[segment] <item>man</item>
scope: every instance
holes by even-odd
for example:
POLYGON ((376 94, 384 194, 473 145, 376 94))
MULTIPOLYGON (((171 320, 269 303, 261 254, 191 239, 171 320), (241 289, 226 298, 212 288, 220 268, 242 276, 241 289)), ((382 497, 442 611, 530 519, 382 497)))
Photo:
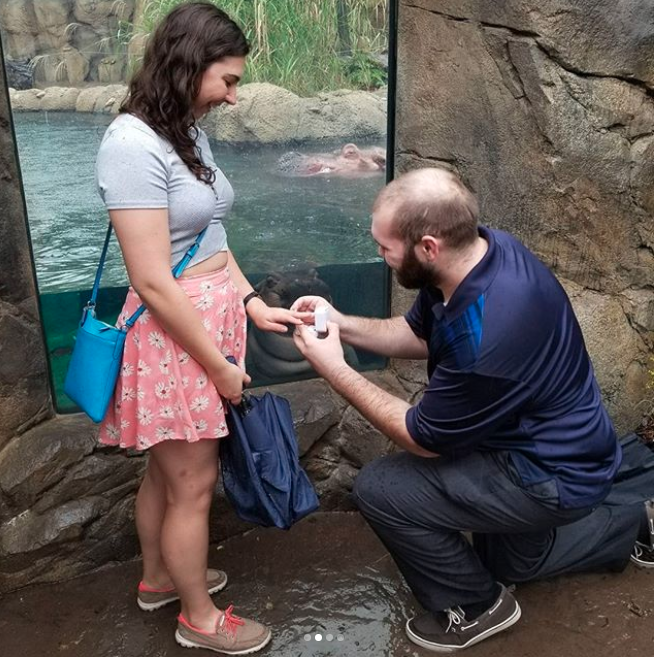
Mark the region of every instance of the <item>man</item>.
MULTIPOLYGON (((522 615, 517 601, 505 585, 570 571, 625 567, 637 537, 644 552, 654 548, 642 502, 618 510, 603 505, 621 461, 621 450, 599 391, 578 324, 566 294, 551 272, 525 247, 506 233, 478 226, 478 202, 455 175, 438 169, 423 169, 403 175, 383 189, 374 203, 371 232, 382 256, 403 286, 420 290, 411 310, 403 317, 376 319, 346 316, 332 308, 328 338, 319 341, 305 326, 296 330, 295 343, 314 368, 371 423, 405 450, 365 465, 355 482, 354 498, 363 515, 387 547, 425 613, 407 621, 406 634, 416 644, 438 652, 465 648, 513 625, 522 615), (427 358, 429 384, 415 407, 375 386, 345 363, 340 341, 394 358, 427 358), (472 546, 462 532, 473 532, 472 546)), ((323 299, 304 296, 294 304, 293 310, 313 310, 323 299)))

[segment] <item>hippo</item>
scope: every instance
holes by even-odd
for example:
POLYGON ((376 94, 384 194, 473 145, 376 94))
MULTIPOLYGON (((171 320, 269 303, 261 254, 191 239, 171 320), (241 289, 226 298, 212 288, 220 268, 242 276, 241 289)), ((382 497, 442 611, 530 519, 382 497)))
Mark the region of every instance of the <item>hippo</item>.
POLYGON ((293 269, 281 272, 272 272, 264 279, 255 285, 255 289, 260 294, 267 305, 277 307, 289 308, 296 299, 304 295, 314 295, 321 296, 331 303, 331 297, 329 288, 325 282, 319 278, 317 270, 312 267, 297 267, 293 269))
MULTIPOLYGON (((292 338, 292 328, 286 333, 265 332, 252 325, 248 335, 248 371, 252 374, 274 379, 279 378, 300 377, 314 371, 296 348, 292 338)), ((316 269, 308 267, 300 267, 288 271, 271 273, 254 287, 269 306, 289 308, 296 299, 304 295, 316 295, 321 296, 331 303, 332 299, 329 288, 319 277, 316 269)), ((344 351, 347 362, 354 366, 358 365, 358 359, 352 347, 344 344, 344 351)))
POLYGON ((278 159, 277 164, 278 171, 283 175, 291 177, 332 176, 355 177, 374 175, 384 173, 386 166, 386 152, 384 148, 374 147, 361 149, 352 143, 347 143, 339 150, 328 153, 302 154, 295 151, 285 153, 278 159))

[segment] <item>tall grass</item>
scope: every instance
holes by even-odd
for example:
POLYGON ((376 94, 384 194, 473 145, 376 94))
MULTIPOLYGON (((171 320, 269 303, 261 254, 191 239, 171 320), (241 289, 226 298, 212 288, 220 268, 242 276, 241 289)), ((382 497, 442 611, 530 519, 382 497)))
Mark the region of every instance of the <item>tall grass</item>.
MULTIPOLYGON (((225 11, 241 26, 252 46, 244 81, 269 82, 289 89, 300 95, 309 96, 319 92, 345 88, 375 88, 385 84, 386 74, 375 58, 387 48, 387 0, 210 0, 225 11), (339 6, 341 10, 341 20, 339 25, 339 6)), ((148 34, 170 10, 187 0, 152 0, 146 5, 142 29, 148 34)))

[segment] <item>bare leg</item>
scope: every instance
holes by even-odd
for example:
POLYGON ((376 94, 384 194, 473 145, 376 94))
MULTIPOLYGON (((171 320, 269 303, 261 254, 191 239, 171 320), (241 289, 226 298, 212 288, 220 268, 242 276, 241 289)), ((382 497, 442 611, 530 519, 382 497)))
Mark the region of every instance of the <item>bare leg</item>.
POLYGON ((167 501, 160 534, 161 555, 181 600, 183 615, 191 624, 201 629, 212 631, 220 613, 207 592, 206 579, 209 534, 208 527, 209 512, 217 477, 218 466, 217 441, 203 440, 193 443, 171 440, 160 443, 150 449, 164 483, 167 501))
POLYGON ((164 562, 161 552, 161 530, 167 505, 164 479, 155 459, 150 455, 146 472, 136 498, 135 518, 143 559, 143 581, 148 587, 165 589, 173 584, 164 562))

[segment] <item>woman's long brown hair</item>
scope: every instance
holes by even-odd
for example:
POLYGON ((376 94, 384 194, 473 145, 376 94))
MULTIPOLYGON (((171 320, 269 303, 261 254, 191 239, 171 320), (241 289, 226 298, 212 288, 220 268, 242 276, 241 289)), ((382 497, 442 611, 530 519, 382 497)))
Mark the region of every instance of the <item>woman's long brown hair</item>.
POLYGON ((142 66, 132 79, 129 86, 129 94, 119 111, 133 114, 145 122, 157 133, 170 142, 176 152, 196 177, 207 184, 212 184, 216 176, 211 169, 203 164, 196 149, 197 130, 193 113, 193 104, 198 95, 203 74, 210 65, 226 57, 245 57, 249 51, 249 45, 240 27, 224 12, 208 2, 195 2, 180 5, 169 13, 148 40, 142 66))

